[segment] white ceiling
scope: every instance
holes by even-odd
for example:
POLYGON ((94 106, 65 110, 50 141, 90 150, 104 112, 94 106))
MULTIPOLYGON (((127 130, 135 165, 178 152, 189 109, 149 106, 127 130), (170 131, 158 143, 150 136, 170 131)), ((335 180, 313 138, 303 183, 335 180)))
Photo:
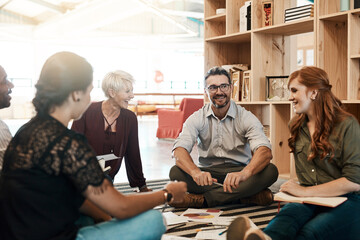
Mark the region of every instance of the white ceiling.
POLYGON ((190 39, 200 41, 203 36, 203 0, 0 0, 0 37, 13 37, 17 38, 26 37, 31 37, 37 39, 47 39, 81 37, 99 37, 113 38, 137 36, 148 37, 159 36, 170 38, 182 39, 186 41, 190 39))

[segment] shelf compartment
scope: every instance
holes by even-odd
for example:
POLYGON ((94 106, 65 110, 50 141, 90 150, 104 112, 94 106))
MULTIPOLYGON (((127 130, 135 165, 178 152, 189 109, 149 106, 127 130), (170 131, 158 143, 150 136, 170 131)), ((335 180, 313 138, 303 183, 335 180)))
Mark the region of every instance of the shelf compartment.
POLYGON ((237 33, 221 36, 214 37, 205 39, 206 42, 214 42, 231 43, 235 43, 250 42, 251 40, 251 32, 249 31, 242 33, 237 33))
POLYGON ((360 13, 360 9, 352 9, 354 6, 354 1, 352 0, 350 2, 350 10, 341 12, 340 9, 340 1, 342 0, 318 0, 319 4, 318 3, 319 11, 319 17, 320 19, 324 17, 324 16, 336 14, 358 13, 360 13))
POLYGON ((287 35, 293 35, 311 32, 314 30, 314 19, 312 16, 311 18, 303 19, 296 21, 285 23, 280 24, 267 27, 265 27, 253 30, 254 33, 264 33, 268 34, 287 35))
POLYGON ((332 86, 332 90, 338 98, 343 100, 348 98, 347 89, 348 83, 348 20, 347 15, 333 15, 335 16, 324 18, 319 21, 318 40, 318 67, 323 68, 328 74, 330 82, 332 86))
POLYGON ((223 22, 217 21, 213 22, 211 21, 205 21, 205 38, 209 38, 221 36, 226 34, 226 24, 224 20, 223 22))
POLYGON ((211 68, 215 66, 227 65, 232 64, 246 64, 251 65, 251 46, 250 42, 236 43, 209 42, 205 42, 204 46, 205 46, 204 50, 205 56, 204 67, 205 73, 211 68))
POLYGON ((216 9, 221 8, 226 8, 226 0, 216 0, 218 1, 210 0, 205 0, 204 3, 204 7, 205 19, 212 17, 216 15, 216 9))

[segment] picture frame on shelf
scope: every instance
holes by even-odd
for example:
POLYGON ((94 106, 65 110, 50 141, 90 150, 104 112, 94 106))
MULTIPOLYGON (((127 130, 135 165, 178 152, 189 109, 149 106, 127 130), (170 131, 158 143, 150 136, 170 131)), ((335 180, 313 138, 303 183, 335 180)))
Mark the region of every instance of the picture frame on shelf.
POLYGON ((250 102, 251 100, 251 70, 247 70, 249 71, 244 71, 243 74, 242 81, 241 101, 246 102, 250 102))
POLYGON ((290 94, 289 90, 288 89, 288 80, 289 76, 266 76, 266 95, 265 97, 266 101, 288 101, 290 94))

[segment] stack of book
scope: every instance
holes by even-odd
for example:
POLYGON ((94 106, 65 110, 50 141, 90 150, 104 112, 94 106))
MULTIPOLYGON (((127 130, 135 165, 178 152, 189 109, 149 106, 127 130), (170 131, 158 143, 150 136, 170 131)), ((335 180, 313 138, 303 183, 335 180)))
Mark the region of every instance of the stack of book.
POLYGON ((285 23, 288 22, 305 18, 309 18, 314 16, 314 9, 313 4, 308 4, 310 5, 307 5, 291 8, 285 10, 285 23))

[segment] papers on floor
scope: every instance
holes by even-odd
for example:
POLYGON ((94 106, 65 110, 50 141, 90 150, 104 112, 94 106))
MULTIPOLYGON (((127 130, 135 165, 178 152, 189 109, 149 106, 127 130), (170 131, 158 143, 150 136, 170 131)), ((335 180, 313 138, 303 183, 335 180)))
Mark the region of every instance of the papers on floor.
POLYGON ((222 228, 224 229, 216 229, 212 230, 204 229, 198 232, 196 236, 195 235, 195 239, 213 239, 226 240, 226 232, 224 232, 226 229, 226 227, 222 228), (224 234, 221 234, 222 233, 224 234), (220 234, 222 235, 219 235, 220 234))
POLYGON ((164 236, 163 234, 161 240, 184 240, 191 239, 193 238, 189 238, 177 236, 168 234, 164 234, 164 236))
POLYGON ((179 216, 172 212, 167 212, 163 213, 163 215, 166 220, 167 225, 172 225, 177 224, 184 223, 188 222, 188 219, 187 218, 183 216, 179 216))
MULTIPOLYGON (((210 223, 222 225, 222 222, 222 219, 219 217, 223 211, 216 209, 197 209, 189 208, 180 215, 186 217, 189 221, 200 222, 210 223)), ((228 225, 227 223, 225 224, 223 224, 224 225, 228 225)))
POLYGON ((300 203, 304 203, 318 205, 329 207, 335 207, 346 201, 348 199, 345 197, 296 197, 286 193, 282 192, 279 192, 274 195, 274 200, 277 201, 293 202, 300 203))

